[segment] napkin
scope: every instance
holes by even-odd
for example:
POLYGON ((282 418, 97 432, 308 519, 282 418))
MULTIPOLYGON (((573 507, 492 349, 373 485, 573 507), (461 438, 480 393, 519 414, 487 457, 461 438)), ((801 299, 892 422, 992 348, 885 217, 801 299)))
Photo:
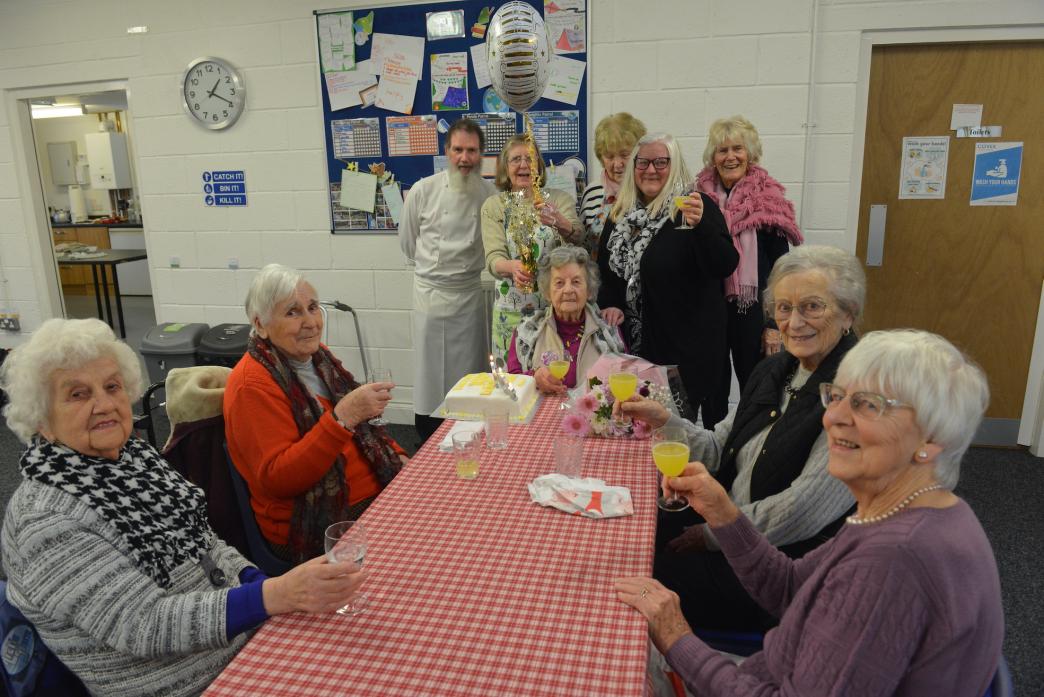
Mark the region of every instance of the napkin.
POLYGON ((453 450, 452 437, 455 433, 481 431, 484 427, 484 423, 480 421, 463 421, 457 420, 451 427, 444 438, 439 445, 439 450, 448 452, 453 450))
POLYGON ((550 506, 571 514, 594 518, 603 518, 616 517, 633 514, 633 505, 629 490, 625 487, 608 486, 604 481, 592 478, 578 479, 555 473, 538 477, 527 485, 533 502, 546 506, 550 506))

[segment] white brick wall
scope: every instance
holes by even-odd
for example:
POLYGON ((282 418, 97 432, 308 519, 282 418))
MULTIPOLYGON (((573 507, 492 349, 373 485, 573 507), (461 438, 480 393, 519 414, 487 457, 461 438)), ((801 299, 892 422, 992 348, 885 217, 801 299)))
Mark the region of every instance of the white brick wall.
MULTIPOLYGON (((323 298, 343 300, 358 309, 369 363, 390 368, 398 384, 391 416, 409 421, 413 379, 411 307, 412 278, 393 235, 329 235, 324 152, 312 10, 331 5, 311 0, 234 0, 212 4, 206 27, 182 3, 125 3, 118 0, 8 1, 0 11, 0 91, 118 79, 126 80, 133 121, 132 135, 159 321, 241 322, 243 299, 257 268, 274 260, 304 269, 323 298), (242 69, 248 92, 248 110, 230 131, 212 134, 196 127, 182 113, 177 91, 179 74, 193 57, 220 54, 242 69), (202 203, 200 172, 218 168, 246 170, 249 206, 238 210, 206 208, 202 203), (147 35, 126 36, 124 27, 145 24, 147 35), (169 269, 170 256, 180 257, 181 269, 169 269), (238 258, 240 270, 227 269, 228 258, 238 258)), ((678 135, 691 169, 699 169, 709 123, 719 117, 742 112, 760 128, 765 146, 764 164, 785 186, 800 212, 808 241, 849 246, 849 179, 854 146, 861 32, 872 29, 1044 23, 1044 4, 1012 0, 984 3, 961 0, 819 0, 813 84, 808 84, 812 0, 588 0, 592 24, 590 67, 592 123, 614 111, 629 110, 653 128, 678 135), (806 173, 804 123, 813 122, 806 173), (805 114, 810 89, 814 106, 811 120, 805 114)), ((30 250, 45 235, 24 185, 30 175, 17 170, 10 116, 15 106, 8 97, 0 112, 0 307, 18 310, 27 331, 38 325, 43 309, 36 292, 52 269, 34 267, 30 250)), ((335 311, 330 317, 331 344, 350 369, 361 374, 362 366, 352 317, 335 311)), ((19 336, 2 334, 0 345, 17 343, 19 336)))

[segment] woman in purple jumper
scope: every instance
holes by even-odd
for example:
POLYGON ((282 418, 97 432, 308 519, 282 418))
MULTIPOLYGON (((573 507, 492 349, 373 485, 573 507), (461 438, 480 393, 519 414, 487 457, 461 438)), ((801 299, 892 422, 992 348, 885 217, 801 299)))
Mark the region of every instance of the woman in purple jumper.
POLYGON ((677 595, 649 577, 617 580, 617 597, 639 610, 648 620, 653 641, 692 692, 703 695, 868 695, 981 697, 997 669, 1003 637, 1003 619, 998 572, 988 539, 970 507, 951 492, 958 480, 960 463, 989 400, 985 374, 942 337, 922 331, 897 330, 868 333, 843 359, 833 383, 821 385, 830 450, 828 471, 847 485, 857 501, 857 512, 834 538, 799 560, 790 559, 769 544, 741 513, 700 462, 689 463, 681 477, 669 479, 669 485, 683 494, 712 528, 737 575, 760 605, 781 618, 779 626, 765 634, 764 649, 738 666, 694 637, 681 612, 677 595))

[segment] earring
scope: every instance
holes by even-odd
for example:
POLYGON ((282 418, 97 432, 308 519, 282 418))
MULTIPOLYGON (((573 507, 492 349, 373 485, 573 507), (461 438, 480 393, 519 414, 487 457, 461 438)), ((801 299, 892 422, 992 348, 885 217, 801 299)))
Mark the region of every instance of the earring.
POLYGON ((927 458, 929 456, 928 455, 927 451, 921 450, 917 452, 917 457, 922 460, 927 458))
POLYGON ((843 331, 843 336, 848 336, 850 333, 850 328, 845 328, 843 331))

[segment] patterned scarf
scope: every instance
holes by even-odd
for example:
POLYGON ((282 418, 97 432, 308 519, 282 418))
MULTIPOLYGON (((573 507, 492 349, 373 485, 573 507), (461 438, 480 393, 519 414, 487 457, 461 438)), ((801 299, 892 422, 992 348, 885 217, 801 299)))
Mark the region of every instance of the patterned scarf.
POLYGON ((215 536, 206 518, 206 499, 204 493, 171 468, 154 448, 133 436, 124 444, 116 460, 82 454, 61 443, 53 443, 36 435, 19 461, 23 477, 71 494, 99 514, 100 517, 114 526, 131 551, 131 557, 137 568, 165 589, 171 588, 170 572, 185 562, 195 563, 215 544, 215 536))
MULTIPOLYGON (((553 308, 549 306, 545 311, 526 318, 517 326, 516 354, 524 372, 535 368, 534 351, 541 333, 548 322, 554 322, 553 308)), ((586 306, 584 320, 586 329, 587 318, 593 318, 597 326, 590 339, 598 355, 623 352, 624 348, 615 330, 607 325, 600 317, 596 306, 589 302, 586 306)))
POLYGON ((796 222, 793 204, 785 198, 785 188, 760 166, 750 163, 745 174, 733 187, 730 192, 726 192, 714 166, 707 167, 697 175, 696 185, 698 190, 712 197, 718 204, 724 216, 740 260, 736 270, 726 280, 724 287, 727 300, 737 303, 738 311, 743 312, 756 302, 759 283, 757 233, 758 228, 776 228, 795 246, 803 243, 803 237, 796 222))
MULTIPOLYGON (((346 459, 341 453, 331 464, 330 469, 313 487, 296 498, 290 523, 289 544, 293 563, 300 563, 323 553, 325 528, 334 522, 347 519, 349 488, 344 474, 346 459)), ((291 411, 301 436, 310 431, 324 413, 323 407, 303 384, 285 357, 269 341, 252 335, 247 344, 248 353, 264 367, 289 399, 291 411)), ((383 428, 372 426, 363 421, 353 429, 353 439, 382 487, 386 486, 401 469, 401 462, 383 428)), ((335 404, 360 385, 324 345, 312 357, 313 366, 330 393, 330 401, 335 404)))
POLYGON ((649 217, 647 209, 639 205, 616 221, 607 244, 609 255, 609 266, 618 276, 626 282, 626 302, 627 306, 624 310, 626 321, 628 347, 632 353, 639 354, 641 349, 642 327, 641 323, 642 307, 640 269, 641 260, 645 250, 658 232, 669 218, 670 206, 663 206, 659 215, 654 218, 649 217))

